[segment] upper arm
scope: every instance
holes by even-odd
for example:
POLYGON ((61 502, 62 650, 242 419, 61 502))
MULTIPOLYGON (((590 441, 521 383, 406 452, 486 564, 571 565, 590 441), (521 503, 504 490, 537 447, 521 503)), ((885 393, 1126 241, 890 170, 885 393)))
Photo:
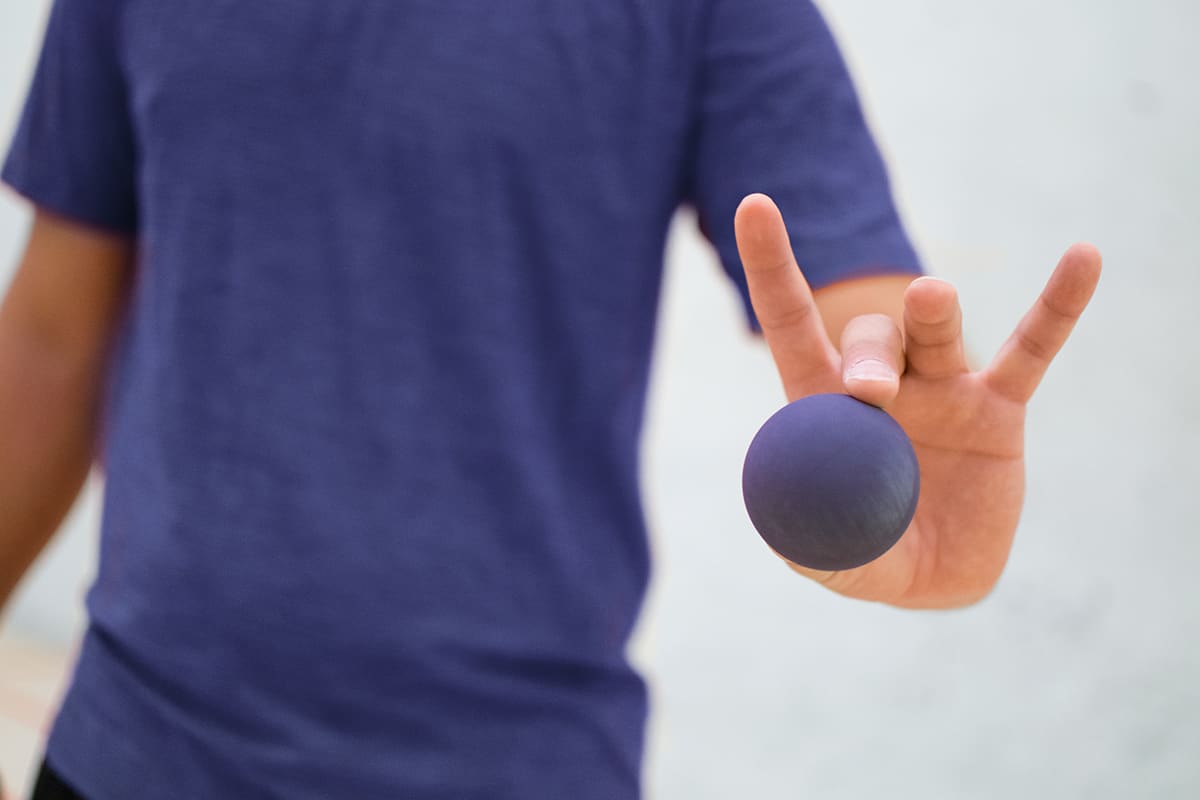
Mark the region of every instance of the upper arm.
POLYGON ((132 238, 95 229, 40 210, 35 215, 28 242, 14 278, 0 308, 0 334, 10 342, 18 341, 65 366, 88 368, 99 365, 105 357, 125 303, 132 267, 134 247, 132 238))
POLYGON ((36 356, 31 363, 94 363, 104 354, 126 293, 138 225, 136 186, 137 145, 130 116, 118 36, 118 0, 54 0, 35 72, 0 178, 37 209, 28 243, 0 312, 0 330, 9 346, 16 343, 36 356))
POLYGON ((711 14, 704 43, 689 200, 696 205, 705 233, 715 245, 728 274, 745 294, 745 284, 733 230, 734 211, 745 196, 759 191, 773 198, 788 226, 795 257, 814 290, 839 281, 881 274, 919 274, 919 264, 896 211, 885 166, 862 112, 852 79, 829 29, 812 0, 711 0, 711 14))
POLYGON ((116 27, 116 0, 54 0, 33 78, 0 175, 3 181, 42 210, 104 230, 127 235, 136 234, 138 226, 136 180, 138 147, 132 122, 116 27))

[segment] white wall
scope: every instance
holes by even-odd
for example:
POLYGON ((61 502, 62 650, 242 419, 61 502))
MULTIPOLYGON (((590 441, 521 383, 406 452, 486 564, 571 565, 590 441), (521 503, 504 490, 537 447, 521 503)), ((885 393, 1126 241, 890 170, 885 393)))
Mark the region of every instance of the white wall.
POLYGON ((758 423, 781 402, 762 351, 739 335, 737 312, 704 253, 689 236, 676 239, 649 443, 648 475, 660 568, 641 651, 655 681, 656 712, 649 778, 654 798, 700 800, 735 798, 1200 798, 1200 593, 1195 576, 1200 553, 1197 449, 1200 444, 1200 275, 1194 231, 1200 219, 1200 56, 1192 41, 1200 26, 1200 5, 1184 2, 962 0, 829 0, 823 4, 847 48, 888 151, 907 218, 931 269, 959 285, 969 341, 978 358, 991 357, 1071 240, 1094 240, 1106 254, 1106 272, 1097 297, 1032 404, 1028 423, 1029 494, 1007 575, 991 598, 976 609, 922 615, 849 602, 800 581, 765 555, 745 519, 738 494, 739 460, 758 423))
MULTIPOLYGON (((741 455, 758 424, 781 402, 766 352, 743 334, 736 304, 687 218, 672 241, 669 284, 647 443, 646 484, 660 570, 635 653, 653 681, 655 709, 647 783, 652 799, 821 798, 1200 797, 1200 596, 1194 576, 1200 550, 1196 453, 1200 446, 1200 327, 1195 310, 1200 284, 1193 231, 1200 216, 1200 100, 1194 86, 1200 59, 1190 40, 1200 27, 1200 7, 1182 0, 1145 3, 922 0, 906 3, 828 0, 826 8, 843 39, 890 157, 906 216, 931 269, 959 284, 970 342, 980 357, 989 357, 1038 290, 1060 252, 1074 239, 1092 239, 1106 254, 1106 273, 1097 299, 1033 403, 1029 423, 1029 498, 1010 567, 998 591, 981 607, 954 613, 914 614, 842 600, 798 579, 767 554, 746 521, 738 490, 741 455)), ((92 501, 28 582, 11 616, 11 626, 59 642, 76 630, 82 585, 94 550, 92 501)), ((0 133, 6 141, 25 83, 46 1, 0 6, 0 133)), ((0 272, 16 258, 28 216, 10 196, 0 197, 0 272)))

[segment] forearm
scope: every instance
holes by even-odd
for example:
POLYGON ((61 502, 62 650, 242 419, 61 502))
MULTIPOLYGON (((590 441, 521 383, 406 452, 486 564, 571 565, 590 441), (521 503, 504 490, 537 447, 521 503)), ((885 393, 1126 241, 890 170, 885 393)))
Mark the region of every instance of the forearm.
POLYGON ((5 605, 20 580, 61 523, 84 482, 93 456, 100 377, 97 367, 61 354, 22 331, 0 311, 0 610, 5 605))
POLYGON ((856 316, 878 313, 885 314, 895 320, 899 328, 903 331, 904 293, 907 287, 917 276, 909 275, 886 274, 838 282, 814 291, 813 296, 830 340, 836 345, 841 341, 842 332, 848 322, 856 316))

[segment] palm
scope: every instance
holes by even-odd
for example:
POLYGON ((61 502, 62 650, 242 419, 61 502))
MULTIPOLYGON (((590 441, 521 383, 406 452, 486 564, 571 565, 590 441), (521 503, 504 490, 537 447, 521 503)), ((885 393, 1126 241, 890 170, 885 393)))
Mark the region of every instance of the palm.
POLYGON ((996 581, 1005 563, 1022 505, 1024 476, 1023 443, 1024 406, 990 391, 978 374, 968 374, 936 381, 905 376, 895 402, 889 410, 911 438, 921 467, 923 489, 913 523, 896 555, 876 561, 876 568, 894 571, 886 583, 902 591, 897 602, 904 605, 953 604, 969 601, 996 581))
POLYGON ((920 464, 922 488, 914 520, 895 547, 868 565, 836 573, 820 572, 793 564, 793 568, 842 594, 907 606, 956 606, 979 599, 994 585, 1007 559, 1023 500, 1024 468, 1023 452, 1025 404, 1090 297, 1099 276, 1099 256, 1091 247, 1075 247, 1064 257, 1039 300, 992 363, 979 372, 969 372, 962 349, 961 316, 953 286, 933 279, 916 280, 906 292, 904 332, 886 317, 872 315, 852 320, 843 335, 841 352, 828 340, 806 283, 795 264, 779 212, 767 198, 753 195, 740 207, 736 221, 739 244, 754 305, 790 400, 819 392, 845 392, 885 407, 911 438, 920 464), (866 361, 889 362, 900 379, 884 382, 858 379, 849 365, 866 361))

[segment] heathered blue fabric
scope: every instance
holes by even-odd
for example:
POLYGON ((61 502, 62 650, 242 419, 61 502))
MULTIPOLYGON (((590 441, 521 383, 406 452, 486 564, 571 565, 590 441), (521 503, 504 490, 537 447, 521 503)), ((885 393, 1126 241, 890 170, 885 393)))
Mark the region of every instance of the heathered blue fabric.
POLYGON ((649 574, 636 465, 666 230, 680 204, 693 204, 735 284, 744 289, 732 233, 733 208, 748 191, 772 193, 792 228, 798 257, 815 285, 872 271, 917 270, 846 73, 817 11, 802 0, 504 0, 345 0, 58 0, 3 179, 46 210, 138 240, 132 307, 114 358, 102 453, 107 479, 99 573, 88 597, 90 621, 78 669, 49 742, 49 761, 92 800, 143 798, 558 798, 612 800, 637 797, 647 692, 623 654, 649 574))

